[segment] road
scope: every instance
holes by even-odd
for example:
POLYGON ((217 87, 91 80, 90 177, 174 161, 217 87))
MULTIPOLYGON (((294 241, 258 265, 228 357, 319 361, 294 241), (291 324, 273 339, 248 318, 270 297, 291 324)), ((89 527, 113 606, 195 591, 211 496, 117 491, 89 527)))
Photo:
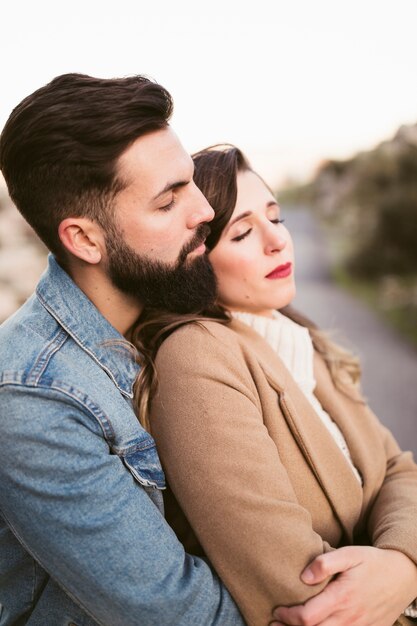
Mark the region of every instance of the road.
POLYGON ((370 406, 384 424, 390 428, 402 448, 413 452, 417 459, 417 350, 408 344, 398 333, 387 326, 382 319, 363 303, 331 282, 329 270, 329 261, 325 237, 314 217, 308 210, 302 207, 285 211, 285 206, 283 212, 286 223, 294 239, 297 289, 297 295, 293 305, 324 329, 337 332, 334 338, 360 356, 363 370, 362 388, 370 406))

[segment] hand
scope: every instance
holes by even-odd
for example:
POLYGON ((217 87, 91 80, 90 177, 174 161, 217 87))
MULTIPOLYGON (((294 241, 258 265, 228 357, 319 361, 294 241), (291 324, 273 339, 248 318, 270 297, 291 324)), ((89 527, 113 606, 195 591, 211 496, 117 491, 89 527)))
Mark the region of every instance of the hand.
POLYGON ((365 546, 347 546, 319 556, 302 572, 301 579, 307 584, 316 584, 331 576, 338 574, 321 593, 307 601, 304 605, 289 607, 278 607, 273 613, 274 620, 269 626, 392 626, 398 617, 417 595, 417 568, 413 561, 399 551, 381 549, 365 546))

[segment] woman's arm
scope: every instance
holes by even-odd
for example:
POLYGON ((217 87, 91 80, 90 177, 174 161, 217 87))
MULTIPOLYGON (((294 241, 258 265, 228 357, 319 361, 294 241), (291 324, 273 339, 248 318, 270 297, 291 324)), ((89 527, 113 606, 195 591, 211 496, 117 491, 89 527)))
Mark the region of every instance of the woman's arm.
POLYGON ((367 409, 368 417, 376 429, 380 431, 386 455, 386 471, 384 479, 369 513, 367 530, 373 547, 357 546, 347 546, 316 558, 308 569, 312 574, 310 580, 302 576, 305 581, 314 584, 340 573, 335 579, 330 582, 324 591, 303 605, 279 608, 274 614, 277 626, 281 624, 301 624, 319 626, 330 622, 335 626, 367 626, 371 625, 390 626, 417 596, 417 467, 410 452, 402 452, 389 430, 382 426, 371 411, 367 409))
POLYGON ((389 430, 379 424, 381 430, 386 452, 387 462, 385 478, 371 509, 368 520, 368 533, 373 546, 381 548, 397 550, 402 552, 417 564, 417 467, 410 452, 402 452, 389 430))
POLYGON ((324 626, 330 623, 334 626, 391 626, 417 594, 417 566, 401 552, 365 546, 347 546, 316 558, 302 574, 302 578, 311 585, 340 573, 336 578, 332 580, 322 592, 302 605, 290 607, 281 607, 274 611, 275 620, 270 626, 296 625, 313 626, 324 626))
POLYGON ((270 621, 272 608, 278 603, 291 604, 303 602, 320 591, 325 583, 311 587, 301 581, 300 574, 313 558, 330 549, 313 529, 310 515, 298 502, 276 447, 264 425, 256 389, 237 340, 231 331, 218 324, 207 325, 212 332, 198 326, 188 326, 172 334, 161 347, 156 362, 160 389, 152 408, 152 430, 171 488, 213 565, 234 597, 249 624, 264 626, 270 621))

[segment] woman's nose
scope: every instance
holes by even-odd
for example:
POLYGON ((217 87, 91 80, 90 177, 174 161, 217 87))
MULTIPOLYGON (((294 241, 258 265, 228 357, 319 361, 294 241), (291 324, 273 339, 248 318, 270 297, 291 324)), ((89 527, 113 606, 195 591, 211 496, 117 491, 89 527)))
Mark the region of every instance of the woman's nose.
POLYGON ((265 254, 273 254, 281 251, 285 248, 287 241, 286 237, 281 233, 279 231, 279 225, 271 224, 272 228, 270 226, 266 235, 265 248, 265 254))

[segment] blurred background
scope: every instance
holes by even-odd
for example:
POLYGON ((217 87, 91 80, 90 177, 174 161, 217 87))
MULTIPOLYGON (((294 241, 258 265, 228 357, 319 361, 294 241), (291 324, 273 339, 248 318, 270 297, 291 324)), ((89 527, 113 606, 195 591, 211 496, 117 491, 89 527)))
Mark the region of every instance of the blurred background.
MULTIPOLYGON (((219 142, 235 143, 247 154, 253 166, 277 192, 285 218, 295 240, 298 288, 296 306, 362 357, 364 391, 379 418, 393 430, 402 446, 417 452, 417 36, 417 2, 413 0, 290 0, 211 0, 210 4, 186 0, 160 0, 154 3, 137 0, 75 0, 65 4, 42 0, 0 4, 2 77, 0 129, 18 101, 60 73, 79 72, 104 77, 144 73, 167 87, 174 97, 175 111, 172 123, 188 152, 219 142)), ((0 321, 4 320, 29 296, 45 266, 46 251, 9 201, 4 183, 0 177, 0 321)))

